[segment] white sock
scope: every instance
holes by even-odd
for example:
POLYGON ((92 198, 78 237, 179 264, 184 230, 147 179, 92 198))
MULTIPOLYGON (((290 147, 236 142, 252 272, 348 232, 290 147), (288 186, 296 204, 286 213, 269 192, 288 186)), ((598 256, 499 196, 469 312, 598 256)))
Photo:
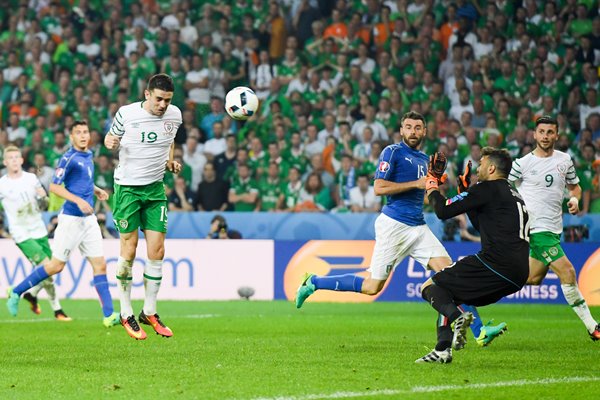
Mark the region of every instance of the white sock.
POLYGON ((42 288, 42 281, 27 291, 28 292, 32 295, 32 296, 37 297, 42 288))
POLYGON ((56 289, 52 277, 49 278, 41 282, 40 284, 45 290, 48 296, 48 299, 53 310, 54 311, 61 310, 61 306, 57 295, 56 294, 56 289))
POLYGON ((157 295, 160 288, 162 277, 162 260, 147 260, 144 270, 145 302, 144 300, 143 312, 147 315, 153 315, 157 313, 157 309, 156 305, 157 301, 157 295))
POLYGON ((561 288, 564 296, 567 302, 585 325, 589 333, 593 332, 597 324, 592 316, 588 307, 581 293, 578 288, 577 284, 561 284, 561 288))
POLYGON ((121 257, 119 257, 117 263, 117 275, 116 277, 119 282, 118 288, 121 312, 121 317, 125 318, 134 315, 131 300, 132 276, 132 262, 121 257))

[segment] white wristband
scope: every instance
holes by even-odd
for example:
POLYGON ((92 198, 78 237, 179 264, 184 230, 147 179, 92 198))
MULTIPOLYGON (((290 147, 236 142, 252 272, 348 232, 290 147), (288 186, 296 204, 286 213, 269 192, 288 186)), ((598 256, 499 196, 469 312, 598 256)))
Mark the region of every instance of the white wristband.
POLYGON ((577 204, 579 203, 579 199, 576 198, 578 197, 572 196, 569 200, 569 202, 572 202, 573 201, 577 203, 577 204))

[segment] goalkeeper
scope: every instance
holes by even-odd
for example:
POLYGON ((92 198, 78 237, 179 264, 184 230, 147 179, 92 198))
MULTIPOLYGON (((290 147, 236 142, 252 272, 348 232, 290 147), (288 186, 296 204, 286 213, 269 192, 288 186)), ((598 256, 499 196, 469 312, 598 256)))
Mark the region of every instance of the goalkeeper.
MULTIPOLYGON (((401 121, 402 142, 387 146, 381 154, 375 176, 374 186, 376 195, 387 197, 387 203, 375 222, 375 245, 367 278, 358 275, 350 274, 335 276, 318 276, 306 273, 296 294, 296 305, 299 309, 308 297, 320 289, 356 292, 374 296, 381 291, 394 268, 407 256, 411 256, 424 267, 438 272, 452 263, 447 251, 425 223, 423 212, 423 205, 429 160, 426 154, 418 150, 426 134, 425 121, 421 114, 412 111, 405 114, 401 121)), ((505 329, 505 324, 482 327, 480 323, 474 337, 486 337, 486 344, 490 342, 505 329)), ((432 169, 438 170, 440 179, 444 180, 443 174, 446 162, 443 152, 431 159, 432 169)), ((474 313, 474 308, 464 308, 474 313)))
POLYGON ((494 303, 502 298, 518 291, 525 285, 529 274, 529 218, 523 199, 507 180, 512 164, 511 156, 506 150, 487 147, 482 150, 481 162, 478 171, 478 185, 468 188, 459 182, 460 194, 451 199, 447 199, 439 193, 438 188, 442 175, 441 171, 430 168, 426 181, 426 189, 429 200, 437 216, 444 220, 463 213, 467 214, 473 225, 481 234, 482 249, 479 253, 465 257, 431 277, 422 285, 422 295, 439 314, 439 320, 446 323, 439 324, 437 329, 438 341, 435 349, 415 362, 429 362, 448 363, 452 361, 452 349, 459 350, 463 348, 466 341, 465 334, 474 317, 471 313, 460 310, 456 305, 465 304, 483 306, 494 303), (449 325, 454 321, 454 329, 449 325))

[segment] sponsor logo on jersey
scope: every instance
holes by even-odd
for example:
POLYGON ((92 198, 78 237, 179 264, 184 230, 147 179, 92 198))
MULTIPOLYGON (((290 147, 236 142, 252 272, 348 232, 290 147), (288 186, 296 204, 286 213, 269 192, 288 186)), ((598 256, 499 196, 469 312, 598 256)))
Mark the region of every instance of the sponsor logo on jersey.
POLYGON ((55 176, 58 178, 61 178, 64 174, 64 169, 62 168, 57 168, 55 172, 55 176))
POLYGON ((389 170, 390 166, 390 164, 389 163, 385 161, 381 161, 379 165, 378 170, 381 172, 385 172, 389 170))

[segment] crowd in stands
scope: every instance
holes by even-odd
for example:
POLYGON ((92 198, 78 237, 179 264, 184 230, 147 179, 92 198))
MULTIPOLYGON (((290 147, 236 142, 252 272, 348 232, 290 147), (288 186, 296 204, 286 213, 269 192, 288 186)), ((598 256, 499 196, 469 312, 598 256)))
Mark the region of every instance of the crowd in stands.
MULTIPOLYGON (((469 159, 477 167, 483 145, 506 147, 516 159, 532 150, 534 120, 543 113, 558 116, 561 137, 556 147, 572 155, 584 191, 581 213, 600 212, 600 14, 595 0, 522 1, 408 0, 180 0, 7 0, 9 5, 0 9, 0 93, 1 115, 0 149, 13 142, 23 149, 27 168, 36 173, 47 188, 57 159, 68 149, 69 126, 75 118, 89 121, 96 164, 95 184, 111 192, 117 156, 101 144, 119 106, 141 100, 148 77, 161 71, 172 76, 176 85, 173 103, 183 111, 183 124, 177 132, 175 158, 185 165, 179 177, 166 173, 170 210, 305 211, 378 211, 383 201, 373 194, 372 179, 381 151, 388 144, 398 141, 401 115, 410 110, 421 112, 428 122, 423 152, 444 151, 449 157, 447 193, 455 192, 455 177, 469 159), (230 88, 240 85, 253 87, 261 101, 260 113, 245 123, 234 122, 224 113, 223 98, 230 88)), ((98 209, 110 211, 110 201, 98 203, 98 209)))

